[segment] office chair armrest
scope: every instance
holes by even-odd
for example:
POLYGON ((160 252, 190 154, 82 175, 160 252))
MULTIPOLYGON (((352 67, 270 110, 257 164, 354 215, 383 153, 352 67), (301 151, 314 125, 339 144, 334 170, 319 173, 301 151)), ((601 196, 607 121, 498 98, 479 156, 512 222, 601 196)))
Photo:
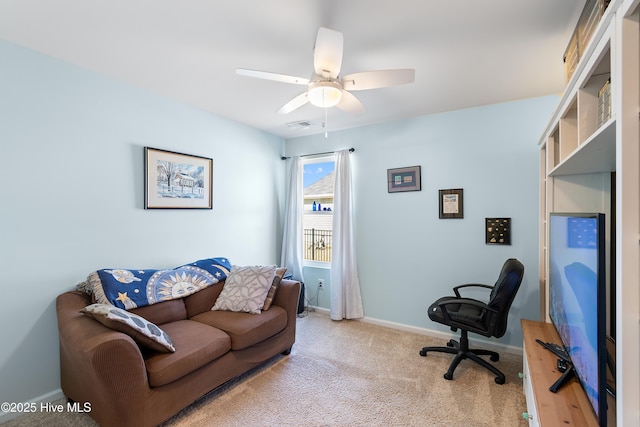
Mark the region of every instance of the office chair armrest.
POLYGON ((485 303, 480 301, 468 298, 451 298, 440 301, 439 306, 442 312, 444 318, 446 322, 452 326, 461 327, 473 326, 473 325, 456 320, 451 319, 446 307, 448 305, 469 305, 477 307, 487 312, 497 315, 499 314, 499 311, 489 306, 485 303))
POLYGON ((493 286, 488 285, 484 284, 477 284, 472 283, 468 284, 465 284, 454 287, 453 289, 455 293, 458 298, 462 298, 459 292, 459 289, 463 288, 472 287, 479 287, 489 289, 493 289, 493 286))

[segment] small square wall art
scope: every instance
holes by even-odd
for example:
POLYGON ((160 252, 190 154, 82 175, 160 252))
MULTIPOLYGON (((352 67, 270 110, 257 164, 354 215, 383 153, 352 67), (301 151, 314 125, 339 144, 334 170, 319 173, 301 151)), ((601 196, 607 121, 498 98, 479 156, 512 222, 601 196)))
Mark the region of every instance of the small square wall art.
POLYGON ((421 166, 411 166, 413 167, 396 168, 387 170, 388 192, 391 193, 398 192, 417 191, 421 191, 421 166))

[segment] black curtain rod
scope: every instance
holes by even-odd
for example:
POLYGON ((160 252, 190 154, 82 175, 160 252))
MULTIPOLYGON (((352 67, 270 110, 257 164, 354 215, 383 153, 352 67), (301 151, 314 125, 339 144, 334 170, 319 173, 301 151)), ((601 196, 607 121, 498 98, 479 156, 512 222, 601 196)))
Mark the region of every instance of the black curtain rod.
MULTIPOLYGON (((325 152, 317 153, 302 155, 299 157, 305 157, 322 155, 327 154, 333 154, 336 152, 334 151, 328 151, 330 152, 325 152)), ((292 156, 285 157, 287 156, 282 156, 281 159, 282 160, 290 159, 291 157, 292 156)), ((348 152, 352 153, 356 150, 353 148, 349 148, 348 152)))

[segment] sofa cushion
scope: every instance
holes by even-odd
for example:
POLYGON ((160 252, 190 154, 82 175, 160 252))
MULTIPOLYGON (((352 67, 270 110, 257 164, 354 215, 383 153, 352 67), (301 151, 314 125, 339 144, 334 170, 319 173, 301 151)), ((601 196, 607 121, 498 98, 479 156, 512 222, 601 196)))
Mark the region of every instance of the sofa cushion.
POLYGON ((268 310, 271 306, 279 285, 287 270, 285 266, 280 268, 276 269, 274 277, 266 298, 264 304, 263 310, 268 310))
POLYGON ((181 320, 161 325, 163 329, 173 338, 176 351, 169 354, 154 353, 145 358, 145 363, 150 386, 155 387, 162 386, 178 379, 190 373, 227 353, 231 348, 229 336, 220 330, 201 323, 188 320, 181 320))
POLYGON ((262 309, 269 290, 272 284, 276 268, 275 266, 233 266, 225 281, 225 285, 211 310, 225 310, 237 312, 246 312, 255 314, 259 314, 262 309))
POLYGON ((108 304, 92 304, 80 310, 81 312, 103 324, 104 326, 124 333, 130 336, 139 344, 147 347, 158 352, 174 352, 175 350, 172 340, 167 333, 151 322, 135 314, 108 304))
POLYGON ((269 310, 265 311, 258 315, 241 312, 221 311, 208 311, 192 317, 191 320, 206 324, 222 330, 231 337, 231 350, 240 350, 249 347, 275 335, 286 327, 287 321, 287 313, 282 307, 276 306, 272 306, 269 310))
POLYGON ((157 304, 145 306, 130 310, 129 312, 136 314, 158 325, 187 319, 187 314, 184 301, 183 299, 177 299, 159 303, 157 304))
POLYGON ((220 293, 223 288, 224 282, 222 282, 206 288, 194 294, 188 296, 183 299, 187 313, 187 318, 190 318, 198 314, 211 310, 220 293))

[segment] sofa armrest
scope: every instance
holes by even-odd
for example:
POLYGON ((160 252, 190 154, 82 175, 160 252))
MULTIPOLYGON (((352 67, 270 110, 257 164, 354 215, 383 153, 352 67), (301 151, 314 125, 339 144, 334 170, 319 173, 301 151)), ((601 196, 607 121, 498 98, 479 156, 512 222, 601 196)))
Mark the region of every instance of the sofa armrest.
POLYGON ((282 279, 276 293, 273 302, 274 305, 284 308, 287 314, 287 325, 286 330, 290 344, 285 352, 286 355, 291 350, 291 346, 295 341, 295 335, 298 305, 301 286, 300 282, 287 279, 282 279))
POLYGON ((145 364, 139 347, 128 335, 108 328, 81 313, 80 310, 90 303, 87 295, 77 291, 61 294, 56 301, 56 306, 60 344, 61 388, 67 397, 80 403, 89 402, 92 406, 93 417, 101 424, 105 423, 124 425, 128 424, 124 414, 114 410, 116 408, 128 407, 131 413, 144 413, 144 397, 150 392, 145 364), (116 418, 123 417, 121 424, 116 418))

